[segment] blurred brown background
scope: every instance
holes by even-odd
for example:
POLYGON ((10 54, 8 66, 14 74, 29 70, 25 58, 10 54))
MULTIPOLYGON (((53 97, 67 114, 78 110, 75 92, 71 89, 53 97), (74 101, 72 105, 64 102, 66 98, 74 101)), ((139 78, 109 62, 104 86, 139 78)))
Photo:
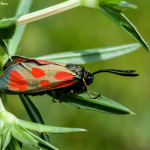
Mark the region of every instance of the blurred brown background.
MULTIPOLYGON (((150 54, 145 49, 141 48, 138 50, 123 56, 103 61, 82 65, 92 72, 102 69, 108 68, 119 69, 135 69, 141 75, 136 78, 127 78, 105 73, 96 76, 93 84, 88 88, 122 104, 137 114, 138 115, 114 115, 97 112, 78 109, 65 103, 52 103, 52 98, 46 95, 42 96, 30 97, 40 110, 47 124, 54 126, 75 127, 83 128, 88 130, 88 132, 61 134, 51 134, 51 143, 62 150, 150 150, 150 91, 149 93, 150 87, 150 54)), ((29 57, 35 57, 55 53, 68 51, 81 50, 93 48, 119 45, 137 42, 132 38, 109 19, 98 9, 94 9, 82 7, 78 7, 68 11, 28 24, 20 44, 18 55, 29 57)), ((148 44, 150 40, 149 36, 150 32, 149 22, 150 18, 150 1, 146 0, 140 1, 130 1, 127 1, 133 3, 139 7, 138 9, 127 9, 124 13, 137 28, 148 44)), ((21 119, 30 120, 18 96, 8 96, 8 110, 21 119)), ((13 17, 19 1, 18 0, 14 1, 6 0, 10 4, 7 6, 0 6, 0 19, 13 17)), ((48 1, 35 0, 32 5, 31 12, 45 8, 63 1, 64 0, 46 0, 48 1)), ((24 150, 29 150, 29 147, 24 147, 24 150)), ((0 54, 4 53, 1 47, 0 54)))

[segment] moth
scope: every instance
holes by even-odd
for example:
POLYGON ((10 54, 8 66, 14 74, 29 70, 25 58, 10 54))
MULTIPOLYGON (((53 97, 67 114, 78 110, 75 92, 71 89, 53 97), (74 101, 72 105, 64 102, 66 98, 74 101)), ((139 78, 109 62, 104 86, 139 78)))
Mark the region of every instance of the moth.
POLYGON ((73 91, 80 91, 83 87, 90 97, 94 99, 99 98, 100 94, 95 97, 92 96, 88 90, 87 87, 89 85, 93 82, 94 76, 95 74, 103 72, 107 72, 123 76, 128 76, 133 77, 138 76, 138 74, 134 74, 135 70, 126 70, 108 69, 104 69, 91 73, 86 69, 83 67, 79 65, 73 64, 69 64, 53 62, 46 61, 35 59, 33 59, 21 56, 12 56, 11 59, 8 59, 3 68, 4 71, 0 78, 0 91, 7 94, 14 94, 35 95, 40 95, 51 92, 52 91, 54 96, 53 97, 53 101, 54 103, 55 94, 55 90, 58 89, 64 89, 64 94, 60 97, 60 102, 62 97, 65 93, 75 92, 73 91))

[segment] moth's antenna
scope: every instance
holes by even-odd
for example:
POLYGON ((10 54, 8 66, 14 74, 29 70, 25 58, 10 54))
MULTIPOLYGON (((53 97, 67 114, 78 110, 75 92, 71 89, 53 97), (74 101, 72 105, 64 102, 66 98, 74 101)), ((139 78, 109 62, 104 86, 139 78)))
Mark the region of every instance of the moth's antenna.
POLYGON ((124 76, 128 76, 132 77, 140 75, 138 74, 132 74, 137 71, 133 70, 124 70, 110 69, 104 69, 97 71, 91 74, 94 75, 98 73, 105 72, 107 72, 119 75, 124 76))

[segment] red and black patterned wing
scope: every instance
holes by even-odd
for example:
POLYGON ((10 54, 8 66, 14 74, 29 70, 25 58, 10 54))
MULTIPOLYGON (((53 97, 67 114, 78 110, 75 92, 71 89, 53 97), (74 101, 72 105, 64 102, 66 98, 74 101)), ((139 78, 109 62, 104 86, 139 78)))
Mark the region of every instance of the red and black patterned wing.
POLYGON ((26 94, 35 93, 43 91, 45 91, 53 89, 57 89, 69 86, 70 85, 74 84, 77 82, 73 78, 77 75, 72 71, 71 71, 65 66, 64 66, 57 64, 48 64, 42 65, 36 62, 31 62, 25 61, 27 62, 24 62, 12 65, 4 72, 0 78, 0 90, 5 93, 12 94, 26 94))
POLYGON ((23 62, 35 62, 40 65, 55 64, 64 66, 67 64, 59 63, 58 63, 46 61, 35 59, 25 57, 21 56, 12 56, 10 60, 9 58, 3 67, 3 70, 5 70, 11 66, 15 64, 17 64, 23 62))
POLYGON ((22 62, 24 62, 30 59, 28 59, 28 58, 20 56, 12 56, 10 60, 10 58, 8 59, 3 67, 3 70, 5 70, 12 65, 22 62))

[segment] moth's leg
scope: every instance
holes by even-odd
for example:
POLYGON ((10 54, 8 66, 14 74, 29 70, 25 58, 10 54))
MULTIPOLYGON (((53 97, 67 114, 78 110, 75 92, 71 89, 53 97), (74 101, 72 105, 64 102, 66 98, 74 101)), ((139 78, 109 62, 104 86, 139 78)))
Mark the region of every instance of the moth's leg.
POLYGON ((96 99, 102 95, 99 94, 95 97, 92 96, 89 91, 86 91, 91 98, 96 99))
POLYGON ((85 81, 84 78, 82 79, 84 84, 85 90, 91 98, 96 99, 102 95, 99 94, 95 97, 91 95, 89 91, 87 90, 87 86, 85 81))
POLYGON ((63 101, 61 101, 63 96, 66 94, 74 93, 73 92, 73 90, 68 91, 70 92, 64 92, 60 98, 59 102, 61 103, 63 101))
POLYGON ((56 95, 54 91, 52 90, 51 90, 53 94, 53 98, 52 102, 55 103, 56 103, 55 99, 55 95, 56 95))

